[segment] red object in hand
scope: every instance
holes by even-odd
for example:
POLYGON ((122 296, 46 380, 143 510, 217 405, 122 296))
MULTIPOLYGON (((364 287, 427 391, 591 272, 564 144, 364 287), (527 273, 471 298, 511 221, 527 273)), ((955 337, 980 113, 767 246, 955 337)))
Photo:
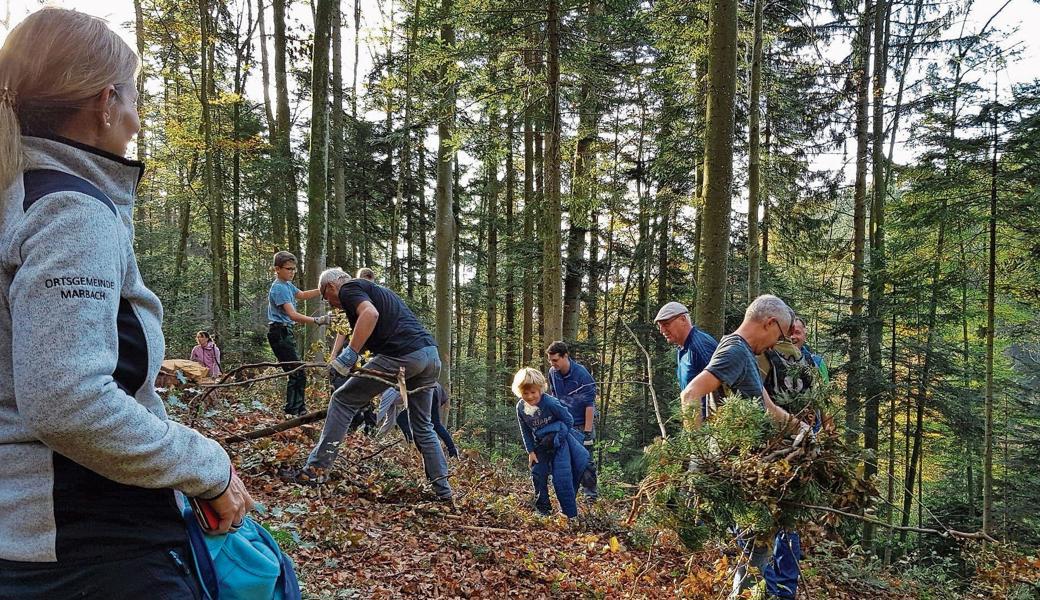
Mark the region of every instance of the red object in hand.
POLYGON ((209 533, 218 529, 220 522, 220 517, 209 501, 198 498, 192 497, 189 502, 196 519, 203 531, 209 533))

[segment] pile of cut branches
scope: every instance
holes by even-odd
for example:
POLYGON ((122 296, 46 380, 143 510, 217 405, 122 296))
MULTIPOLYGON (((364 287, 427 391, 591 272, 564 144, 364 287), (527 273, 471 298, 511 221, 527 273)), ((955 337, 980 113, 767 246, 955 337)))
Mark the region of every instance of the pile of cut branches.
MULTIPOLYGON (((814 435, 790 436, 781 431, 764 412, 759 402, 736 396, 729 398, 703 427, 668 440, 659 440, 646 450, 648 473, 635 497, 629 517, 674 530, 689 549, 699 549, 709 539, 732 539, 734 531, 763 533, 770 536, 778 529, 795 527, 800 522, 821 518, 808 507, 821 505, 850 513, 858 513, 868 508, 878 494, 873 482, 862 477, 860 452, 846 445, 840 435, 825 429, 814 435)), ((828 513, 823 519, 838 519, 837 513, 828 513)), ((814 409, 808 405, 803 407, 800 416, 814 409)))

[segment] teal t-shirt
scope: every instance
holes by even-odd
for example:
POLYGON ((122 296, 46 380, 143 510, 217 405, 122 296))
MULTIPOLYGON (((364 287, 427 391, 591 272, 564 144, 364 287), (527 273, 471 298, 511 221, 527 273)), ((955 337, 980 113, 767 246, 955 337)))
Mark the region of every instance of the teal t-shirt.
POLYGON ((292 325, 293 323, 284 309, 283 305, 290 302, 295 310, 297 303, 296 295, 300 290, 290 281, 283 281, 276 279, 271 286, 269 294, 268 319, 268 323, 278 323, 292 325))

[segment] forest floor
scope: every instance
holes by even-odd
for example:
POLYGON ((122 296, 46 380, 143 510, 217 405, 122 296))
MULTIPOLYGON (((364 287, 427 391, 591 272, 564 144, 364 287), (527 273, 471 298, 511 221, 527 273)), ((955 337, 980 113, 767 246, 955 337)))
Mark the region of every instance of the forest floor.
MULTIPOLYGON (((671 533, 624 525, 631 500, 603 500, 582 509, 578 526, 568 524, 562 516, 543 518, 533 515, 530 479, 507 460, 492 462, 469 448, 461 460, 448 460, 456 501, 454 508, 436 502, 424 478, 421 458, 395 431, 381 441, 354 434, 345 441, 330 480, 317 488, 282 482, 278 470, 301 465, 320 431, 320 422, 229 447, 238 470, 260 508, 255 518, 266 526, 294 561, 306 599, 481 598, 689 598, 697 600, 725 600, 729 587, 732 550, 718 545, 692 554, 671 533)), ((799 597, 817 600, 888 600, 952 596, 931 593, 918 581, 902 579, 867 562, 814 525, 801 531, 805 555, 799 597)), ((251 393, 225 393, 195 426, 215 437, 248 432, 278 422, 273 397, 264 401, 251 393)), ((174 418, 185 416, 181 402, 172 402, 174 418)), ((990 598, 972 593, 958 597, 990 598)))

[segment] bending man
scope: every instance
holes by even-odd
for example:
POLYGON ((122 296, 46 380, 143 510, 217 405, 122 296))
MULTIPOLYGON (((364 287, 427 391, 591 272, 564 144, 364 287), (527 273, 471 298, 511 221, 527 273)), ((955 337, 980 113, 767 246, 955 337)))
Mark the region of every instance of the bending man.
MULTIPOLYGON (((388 289, 364 279, 352 278, 339 268, 323 271, 319 280, 319 292, 333 307, 342 309, 346 314, 353 332, 349 344, 329 366, 342 375, 348 375, 357 362, 359 354, 367 349, 375 355, 366 364, 366 368, 381 371, 396 376, 400 367, 404 367, 407 387, 411 390, 425 388, 410 394, 408 412, 415 443, 421 452, 427 476, 431 482, 438 499, 448 501, 452 499, 452 491, 447 481, 447 465, 440 445, 434 432, 431 415, 435 384, 440 374, 441 364, 434 339, 400 297, 388 289)), ((373 397, 389 387, 388 383, 360 377, 352 377, 332 395, 321 438, 308 457, 307 464, 295 477, 301 483, 317 482, 322 476, 322 471, 331 466, 355 413, 369 403, 373 397)))

